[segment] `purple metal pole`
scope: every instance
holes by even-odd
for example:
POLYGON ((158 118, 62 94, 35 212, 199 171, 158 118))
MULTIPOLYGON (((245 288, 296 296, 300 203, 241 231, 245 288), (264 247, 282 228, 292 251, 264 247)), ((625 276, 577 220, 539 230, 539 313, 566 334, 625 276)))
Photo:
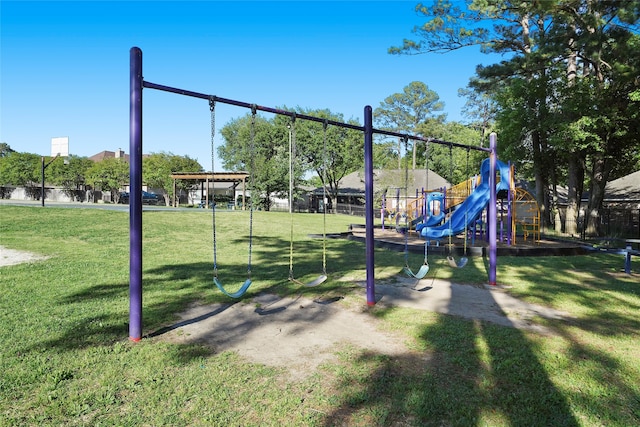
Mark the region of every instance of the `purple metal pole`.
POLYGON ((489 248, 489 284, 493 286, 497 284, 496 276, 497 258, 497 244, 496 240, 497 228, 497 204, 496 183, 497 137, 496 133, 491 133, 490 138, 490 170, 489 177, 490 199, 488 209, 488 226, 489 248))
POLYGON ((503 205, 502 201, 501 199, 500 212, 500 237, 499 241, 502 242, 504 241, 504 224, 503 205))
POLYGON ((366 233, 365 252, 366 250, 366 288, 367 304, 371 306, 375 305, 374 253, 373 194, 373 140, 372 109, 371 105, 364 108, 364 149, 365 181, 365 211, 366 233))
POLYGON ((129 340, 136 342, 140 341, 142 334, 142 201, 141 197, 142 191, 142 90, 143 86, 142 63, 142 51, 136 47, 130 49, 130 196, 129 200, 130 212, 130 275, 129 296, 130 300, 129 319, 129 340))
POLYGON ((512 244, 513 235, 514 231, 512 226, 513 224, 512 208, 513 202, 513 198, 515 195, 513 194, 514 184, 514 166, 509 161, 509 169, 510 173, 509 180, 509 187, 507 201, 508 199, 508 211, 507 216, 508 228, 507 237, 508 241, 507 242, 510 247, 512 244))
POLYGON ((385 192, 382 196, 381 205, 381 221, 383 231, 385 229, 385 225, 386 197, 386 190, 385 192))

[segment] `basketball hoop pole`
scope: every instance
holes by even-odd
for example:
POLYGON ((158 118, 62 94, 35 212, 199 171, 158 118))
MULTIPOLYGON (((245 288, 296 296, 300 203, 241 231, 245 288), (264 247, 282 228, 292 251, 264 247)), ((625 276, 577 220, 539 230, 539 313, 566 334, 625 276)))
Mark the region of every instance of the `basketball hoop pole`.
POLYGON ((51 164, 58 158, 60 157, 60 153, 57 153, 55 157, 47 163, 45 163, 45 156, 41 157, 42 164, 41 171, 42 182, 41 183, 41 204, 43 208, 45 205, 45 169, 51 164))

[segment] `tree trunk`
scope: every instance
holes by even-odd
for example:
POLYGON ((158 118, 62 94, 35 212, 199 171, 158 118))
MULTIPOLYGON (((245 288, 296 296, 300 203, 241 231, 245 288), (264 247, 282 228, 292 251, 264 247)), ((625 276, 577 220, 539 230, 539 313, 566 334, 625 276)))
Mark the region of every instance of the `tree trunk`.
POLYGON ((552 205, 554 228, 557 234, 562 232, 562 220, 560 212, 559 204, 558 200, 557 185, 555 179, 552 187, 553 191, 552 200, 552 205))
POLYGON ((551 204, 553 219, 554 228, 557 233, 562 233, 562 222, 559 205, 557 187, 558 180, 557 177, 555 161, 552 162, 555 163, 551 166, 552 174, 552 179, 551 183, 552 195, 551 204))
POLYGON ((568 160, 567 184, 568 188, 567 201, 567 205, 565 217, 565 232, 572 236, 577 235, 577 226, 582 188, 580 184, 584 178, 584 171, 577 157, 577 153, 570 153, 568 160))
MULTIPOLYGON (((577 223, 582 189, 582 185, 578 184, 583 181, 584 173, 578 160, 576 152, 569 152, 567 170, 567 185, 568 189, 567 198, 567 205, 565 215, 565 232, 572 236, 577 235, 577 223)), ((577 55, 574 37, 571 37, 568 42, 571 52, 567 60, 567 83, 569 87, 574 87, 577 74, 577 55)), ((575 34, 575 25, 571 25, 571 32, 575 34)))
POLYGON ((540 136, 539 131, 533 130, 531 134, 533 151, 534 171, 536 190, 536 199, 538 202, 540 209, 542 225, 544 227, 548 226, 550 222, 548 203, 548 181, 546 177, 546 169, 540 142, 540 136))
POLYGON ((416 166, 417 146, 417 145, 415 141, 414 140, 413 147, 413 153, 412 166, 412 170, 414 170, 415 172, 416 166))
POLYGON ((586 233, 589 235, 602 235, 603 231, 601 225, 600 211, 604 197, 604 192, 607 180, 608 180, 608 171, 606 165, 606 161, 601 154, 594 158, 593 163, 589 201, 586 214, 587 226, 586 233))

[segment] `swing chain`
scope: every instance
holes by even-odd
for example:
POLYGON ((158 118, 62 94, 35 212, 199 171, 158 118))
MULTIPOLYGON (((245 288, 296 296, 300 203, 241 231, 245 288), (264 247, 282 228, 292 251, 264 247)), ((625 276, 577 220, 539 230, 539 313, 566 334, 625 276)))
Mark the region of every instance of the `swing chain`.
POLYGON ((289 194, 290 214, 290 239, 289 262, 289 273, 288 280, 294 280, 293 265, 293 255, 294 251, 293 238, 294 229, 293 222, 294 176, 294 169, 293 162, 295 158, 295 149, 296 137, 295 130, 296 114, 294 111, 291 116, 290 127, 290 141, 289 164, 289 178, 290 190, 289 194))
POLYGON ((255 169, 255 128, 257 108, 257 104, 251 104, 251 115, 250 138, 250 151, 251 155, 250 168, 249 172, 251 176, 250 183, 250 189, 251 193, 250 204, 249 244, 247 275, 249 280, 251 279, 252 246, 253 234, 253 216, 254 206, 253 181, 254 177, 253 176, 255 169))
POLYGON ((326 271, 326 219, 327 206, 328 206, 326 194, 327 168, 327 136, 328 120, 325 118, 323 121, 323 188, 323 201, 325 204, 323 211, 323 273, 326 277, 327 272, 326 271))
MULTIPOLYGON (((405 136, 401 138, 401 142, 404 142, 404 156, 405 168, 404 181, 405 203, 404 240, 405 249, 404 252, 405 264, 408 269, 409 266, 409 261, 408 238, 409 231, 408 208, 408 174, 409 176, 408 167, 408 161, 407 157, 408 151, 408 138, 405 136)), ((400 200, 398 200, 398 205, 396 208, 399 216, 400 210, 400 200)))
MULTIPOLYGON (((213 176, 215 169, 215 125, 216 117, 215 113, 216 97, 211 95, 209 98, 210 113, 211 129, 211 170, 213 176)), ((215 209, 212 209, 212 229, 213 251, 213 272, 214 278, 218 278, 217 259, 217 247, 216 230, 215 209)), ((215 199, 212 199, 212 206, 215 206, 215 199)))
MULTIPOLYGON (((449 177, 451 189, 453 189, 453 173, 454 169, 453 160, 452 144, 450 142, 449 146, 450 168, 450 172, 449 177)), ((452 222, 451 217, 453 212, 450 210, 450 215, 448 220, 449 224, 448 248, 450 255, 453 247, 452 238, 452 222)), ((452 205, 454 195, 452 190, 449 198, 452 205)), ((453 206, 448 206, 449 210, 453 208, 453 206)))
MULTIPOLYGON (((431 212, 430 208, 428 204, 429 194, 429 168, 428 170, 429 162, 430 140, 425 141, 425 183, 426 187, 424 197, 424 219, 425 224, 430 216, 431 212)), ((425 237, 425 244, 424 257, 423 264, 428 265, 428 252, 429 240, 425 237)))

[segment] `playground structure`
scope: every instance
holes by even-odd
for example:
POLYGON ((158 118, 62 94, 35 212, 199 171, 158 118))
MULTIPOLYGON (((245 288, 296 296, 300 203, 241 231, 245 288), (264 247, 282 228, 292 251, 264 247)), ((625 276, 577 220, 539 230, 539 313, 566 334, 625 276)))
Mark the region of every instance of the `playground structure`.
MULTIPOLYGON (((420 141, 428 144, 433 143, 455 147, 485 152, 489 154, 486 167, 487 191, 483 195, 489 198, 487 219, 489 230, 495 231, 488 233, 489 243, 489 258, 488 281, 490 285, 496 285, 497 249, 496 229, 497 207, 496 175, 497 165, 497 137, 495 133, 490 135, 490 148, 471 146, 429 138, 373 128, 373 111, 371 106, 364 106, 364 126, 355 125, 258 105, 202 93, 156 84, 143 79, 142 50, 134 46, 130 52, 130 191, 135 194, 142 192, 142 126, 143 88, 152 89, 205 100, 210 104, 221 103, 249 109, 254 113, 260 111, 302 119, 363 132, 364 139, 365 191, 365 213, 366 235, 365 247, 366 259, 366 300, 368 305, 375 305, 374 249, 373 164, 373 135, 378 134, 420 141)), ((134 197, 129 204, 130 224, 129 335, 130 340, 136 342, 142 338, 142 201, 134 197)), ((251 252, 249 252, 249 274, 251 263, 251 252)), ((250 282, 249 277, 243 286, 250 282)))
MULTIPOLYGON (((434 240, 438 243, 443 238, 462 234, 474 241, 477 234, 485 234, 486 215, 483 214, 489 203, 488 175, 489 171, 489 159, 485 159, 481 166, 481 173, 448 188, 423 189, 421 197, 409 199, 403 204, 398 195, 393 213, 398 225, 398 218, 405 218, 406 227, 396 226, 396 230, 400 232, 416 233, 427 240, 434 240)), ((517 235, 522 235, 525 242, 530 241, 539 242, 541 237, 540 228, 540 211, 537 202, 533 196, 523 188, 515 187, 514 172, 513 166, 497 160, 498 177, 496 190, 499 195, 499 216, 498 220, 499 240, 509 245, 516 245, 517 235)), ((384 217, 382 217, 384 229, 384 217)))
POLYGON ((440 224, 445 216, 445 194, 446 190, 442 188, 428 190, 423 188, 418 197, 401 199, 400 192, 400 188, 396 188, 396 195, 389 209, 386 195, 386 191, 383 195, 380 219, 383 228, 390 224, 394 224, 399 231, 403 231, 407 228, 410 232, 418 227, 418 230, 425 225, 432 226, 440 224), (403 223, 406 218, 407 224, 403 223))
POLYGON ((490 169, 490 159, 486 159, 482 162, 481 171, 481 182, 453 211, 445 222, 438 226, 428 227, 423 227, 420 232, 422 237, 438 240, 446 236, 451 236, 459 234, 468 229, 470 224, 475 222, 490 202, 492 190, 496 192, 503 190, 509 190, 510 186, 510 168, 503 162, 496 160, 496 164, 500 173, 500 179, 493 189, 489 179, 490 169))
POLYGON ((526 242, 530 235, 534 241, 540 241, 540 210, 537 201, 530 193, 523 189, 514 187, 513 207, 512 225, 512 241, 515 245, 518 227, 521 231, 526 242))

